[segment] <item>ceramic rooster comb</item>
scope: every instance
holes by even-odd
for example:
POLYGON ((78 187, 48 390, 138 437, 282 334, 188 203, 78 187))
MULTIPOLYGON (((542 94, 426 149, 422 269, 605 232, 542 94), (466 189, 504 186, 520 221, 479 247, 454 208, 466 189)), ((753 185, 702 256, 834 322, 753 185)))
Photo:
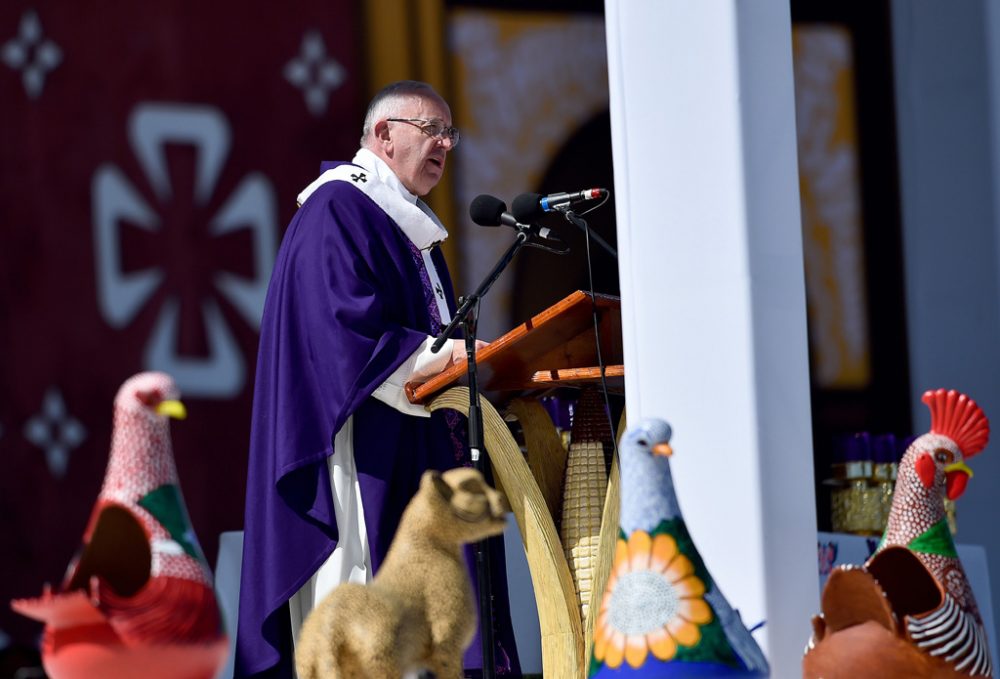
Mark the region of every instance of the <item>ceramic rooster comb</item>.
POLYGON ((162 373, 141 373, 124 382, 115 399, 111 449, 104 481, 84 534, 82 551, 71 563, 60 591, 54 593, 47 587, 41 598, 13 600, 13 610, 45 623, 41 654, 46 671, 53 679, 112 677, 119 679, 213 679, 228 649, 221 625, 210 572, 191 526, 180 491, 170 440, 168 417, 183 417, 185 412, 172 378, 162 373))
POLYGON ((957 554, 945 515, 944 498, 957 499, 964 491, 972 473, 965 461, 983 450, 989 437, 989 422, 976 402, 955 390, 927 391, 921 398, 931 411, 931 430, 911 443, 900 463, 893 501, 884 536, 872 557, 862 567, 846 566, 833 570, 822 594, 822 615, 813 618, 813 632, 803 662, 804 677, 856 677, 860 676, 913 677, 992 677, 992 668, 986 633, 972 591, 957 554))

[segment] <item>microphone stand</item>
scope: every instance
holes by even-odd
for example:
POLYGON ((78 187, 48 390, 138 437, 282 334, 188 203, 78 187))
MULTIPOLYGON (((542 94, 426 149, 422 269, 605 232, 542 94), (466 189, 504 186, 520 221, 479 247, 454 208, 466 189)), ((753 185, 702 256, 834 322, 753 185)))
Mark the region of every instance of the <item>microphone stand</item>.
MULTIPOLYGON (((461 322, 465 339, 469 395, 468 443, 474 468, 487 477, 488 459, 485 448, 482 413, 477 377, 476 352, 477 309, 479 302, 509 264, 517 252, 528 240, 530 233, 527 228, 519 228, 515 241, 501 258, 487 277, 471 295, 460 298, 460 305, 450 323, 439 334, 432 346, 432 352, 437 353, 461 322)), ((483 666, 483 679, 494 679, 496 670, 493 619, 493 601, 488 538, 475 543, 476 572, 478 577, 480 624, 483 666)))
POLYGON ((567 220, 575 225, 583 231, 585 235, 592 239, 613 257, 617 260, 619 255, 616 250, 601 237, 596 233, 590 231, 585 220, 578 216, 571 210, 567 208, 559 210, 567 220))
POLYGON ((600 370, 601 383, 606 412, 608 419, 609 429, 612 433, 612 443, 615 457, 618 457, 617 440, 617 434, 611 413, 611 408, 606 377, 606 369, 601 353, 600 333, 597 306, 594 290, 593 277, 591 269, 589 241, 591 237, 600 244, 617 260, 617 252, 608 244, 596 234, 592 233, 587 222, 567 207, 560 210, 566 219, 581 229, 588 240, 587 251, 588 273, 596 353, 600 370))

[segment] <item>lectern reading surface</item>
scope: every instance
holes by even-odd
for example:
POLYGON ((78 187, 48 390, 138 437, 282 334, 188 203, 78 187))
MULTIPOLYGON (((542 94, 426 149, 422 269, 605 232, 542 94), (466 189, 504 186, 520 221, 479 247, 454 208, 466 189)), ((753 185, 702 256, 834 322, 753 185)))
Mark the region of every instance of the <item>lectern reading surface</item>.
MULTIPOLYGON (((600 382, 601 375, 598 363, 593 326, 592 303, 588 293, 577 291, 508 332, 477 353, 477 361, 480 388, 484 392, 516 392, 600 382)), ((598 294, 595 298, 597 307, 601 354, 605 367, 605 377, 610 390, 621 394, 624 389, 624 374, 621 327, 620 301, 617 297, 598 294)), ((467 372, 463 363, 451 367, 426 383, 407 385, 406 390, 411 403, 425 403, 437 393, 458 382, 467 372)))

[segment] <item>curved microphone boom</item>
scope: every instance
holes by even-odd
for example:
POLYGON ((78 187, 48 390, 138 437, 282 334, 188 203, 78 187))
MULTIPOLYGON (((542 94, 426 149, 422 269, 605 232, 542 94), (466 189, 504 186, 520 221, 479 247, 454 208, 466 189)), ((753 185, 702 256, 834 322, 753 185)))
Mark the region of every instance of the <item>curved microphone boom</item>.
POLYGON ((515 198, 512 205, 512 211, 516 219, 520 221, 528 221, 539 218, 547 212, 561 211, 581 202, 605 198, 608 194, 608 190, 601 188, 592 188, 570 193, 555 193, 544 196, 534 193, 523 193, 515 198))
POLYGON ((507 206, 502 200, 487 194, 481 194, 471 202, 469 212, 471 218, 477 225, 490 227, 503 225, 512 227, 519 231, 523 231, 530 235, 536 235, 545 240, 564 245, 563 241, 548 227, 540 227, 536 225, 522 223, 507 211, 507 206))

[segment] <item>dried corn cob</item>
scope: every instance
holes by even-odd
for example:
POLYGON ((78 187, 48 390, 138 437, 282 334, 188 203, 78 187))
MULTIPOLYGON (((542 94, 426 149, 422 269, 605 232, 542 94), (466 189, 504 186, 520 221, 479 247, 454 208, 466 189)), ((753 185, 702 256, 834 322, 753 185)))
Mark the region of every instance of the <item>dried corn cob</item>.
POLYGON ((594 584, 594 576, 599 554, 599 538, 608 480, 604 446, 610 443, 611 433, 600 394, 595 390, 586 390, 582 395, 575 414, 564 485, 561 538, 565 554, 572 574, 581 612, 581 621, 586 621, 594 584))

